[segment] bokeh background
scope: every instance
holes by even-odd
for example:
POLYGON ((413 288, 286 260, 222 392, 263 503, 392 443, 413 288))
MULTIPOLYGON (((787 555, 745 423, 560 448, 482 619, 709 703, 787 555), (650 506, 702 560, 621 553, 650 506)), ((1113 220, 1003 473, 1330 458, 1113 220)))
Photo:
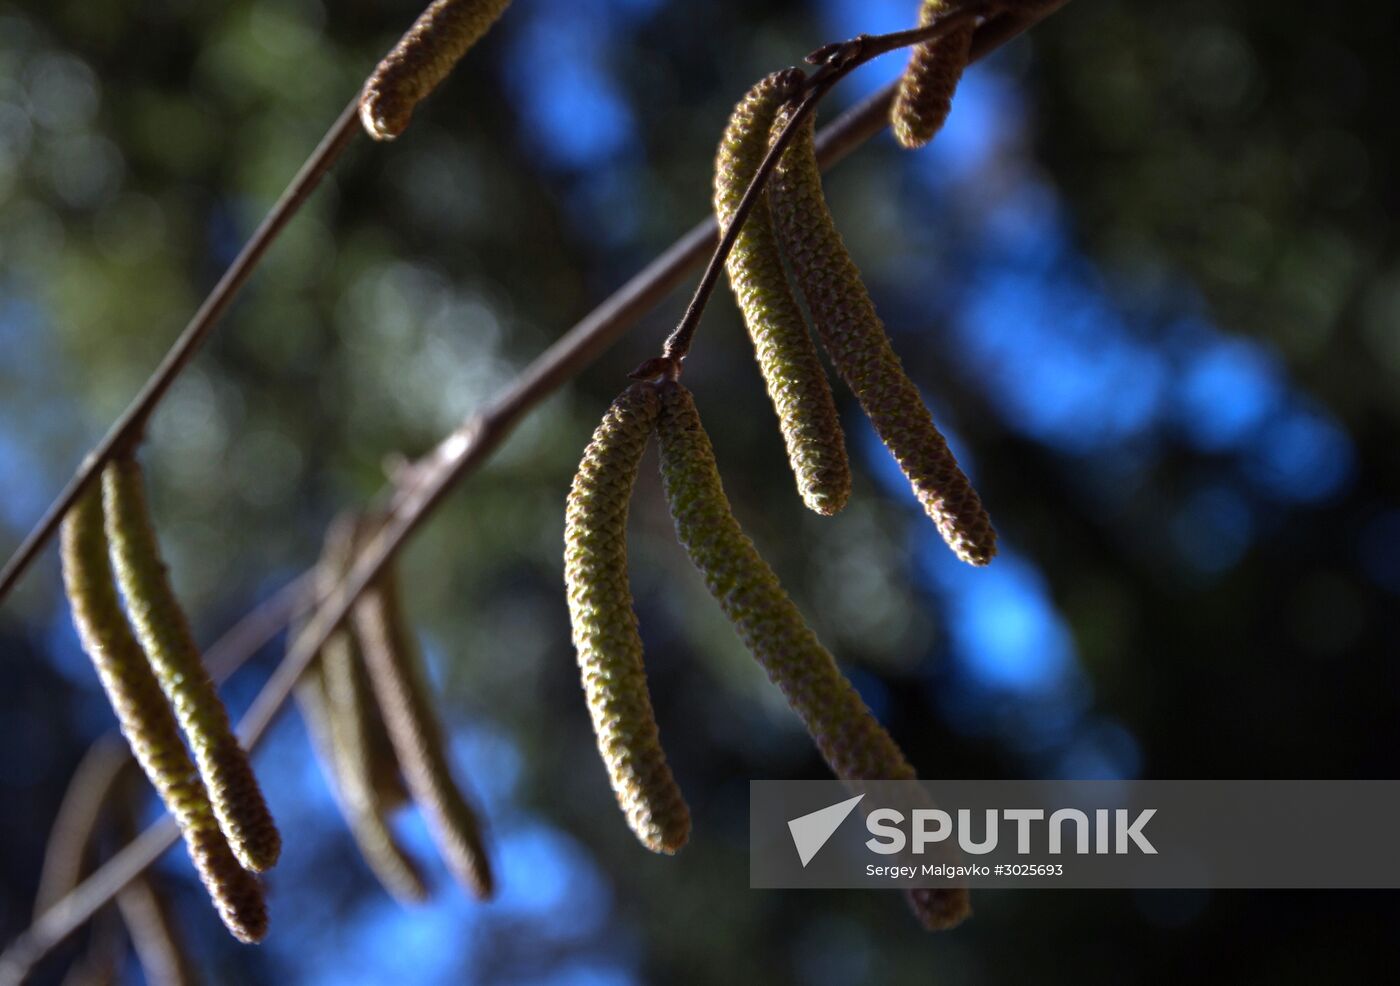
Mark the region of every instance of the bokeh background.
MULTIPOLYGON (((1391 777, 1396 770, 1400 565, 1400 278, 1394 5, 1079 0, 966 77, 946 131, 917 155, 877 138, 830 175, 828 196, 899 348, 993 512, 1005 547, 987 571, 960 566, 942 546, 846 394, 841 394, 858 478, 853 504, 830 521, 801 510, 751 355, 727 291, 716 296, 687 369, 742 521, 924 777, 1391 777)), ((952 935, 919 933, 896 894, 758 892, 747 889, 747 781, 826 776, 810 742, 746 653, 676 546, 651 463, 634 499, 632 572, 663 740, 696 814, 693 843, 675 859, 650 856, 632 840, 610 794, 579 692, 561 584, 562 500, 585 440, 630 367, 654 352, 684 300, 678 295, 529 419, 489 467, 455 493, 402 560, 407 599, 433 671, 460 770, 489 816, 503 892, 491 906, 473 905, 437 871, 434 903, 403 911, 382 895, 353 851, 295 715, 284 718, 256 760, 288 847, 270 881, 273 932, 262 948, 237 947, 222 931, 178 851, 159 866, 209 983, 620 984, 644 982, 858 983, 1191 980, 1315 982, 1362 974, 1394 946, 1395 894, 979 892, 974 919, 952 935)), ((911 25, 916 0, 680 4, 649 0, 521 0, 394 145, 358 144, 302 214, 154 421, 145 453, 163 543, 204 642, 313 561, 329 517, 375 492, 394 453, 419 454, 708 208, 711 153, 731 106, 753 80, 830 39, 911 25)), ((8 552, 139 383, 362 77, 418 10, 412 0, 234 0, 213 4, 97 0, 8 1, 0 7, 0 539, 8 552)), ((51 550, 0 612, 5 684, 0 690, 0 939, 27 923, 44 841, 71 768, 113 720, 72 631, 51 550)), ((865 69, 833 96, 824 118, 898 73, 898 54, 865 69)), ((241 710, 280 656, 279 641, 230 682, 226 697, 241 710)), ((432 852, 416 818, 402 828, 420 854, 432 852)))

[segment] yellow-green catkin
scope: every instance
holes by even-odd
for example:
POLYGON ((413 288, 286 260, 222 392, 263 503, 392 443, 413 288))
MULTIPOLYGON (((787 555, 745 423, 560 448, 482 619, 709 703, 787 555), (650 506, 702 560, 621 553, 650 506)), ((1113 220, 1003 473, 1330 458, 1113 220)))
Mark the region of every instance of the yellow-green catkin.
MULTIPOLYGON (((805 320, 787 279, 766 196, 757 198, 727 260, 729 282, 754 345, 758 364, 777 414, 800 496, 809 508, 825 516, 837 513, 847 502, 851 488, 851 475, 841 425, 830 387, 805 320)), ((791 89, 792 71, 771 74, 752 88, 734 110, 717 152, 714 183, 714 210, 721 228, 727 227, 767 150, 771 125, 791 89)))
MULTIPOLYGON (((780 240, 831 360, 860 402, 881 440, 895 457, 926 512, 957 556, 972 565, 986 565, 996 553, 996 536, 981 501, 935 425, 915 383, 906 374, 826 205, 815 154, 813 124, 810 115, 801 125, 777 166, 770 187, 770 201, 780 240)), ((790 108, 783 109, 774 124, 774 135, 785 125, 790 108)))
MULTIPOLYGON (((658 385, 662 407, 657 422, 663 486, 681 543, 740 637, 799 716, 835 775, 845 781, 914 780, 915 772, 890 735, 876 719, 809 626, 734 517, 722 485, 714 453, 690 393, 678 383, 668 382, 658 385)), ((930 928, 950 927, 968 913, 966 890, 940 888, 922 902, 912 897, 919 917, 930 928)))
POLYGON ((566 503, 565 574, 573 637, 583 685, 600 752, 619 803, 635 835, 653 852, 674 853, 686 844, 690 829, 690 812, 666 761, 649 695, 627 567, 626 530, 630 500, 639 464, 661 406, 654 388, 640 383, 621 393, 608 410, 585 451, 566 503))
MULTIPOLYGON (((365 862, 388 893, 402 902, 416 902, 427 898, 427 889, 422 873, 395 836, 388 821, 392 807, 385 802, 377 772, 374 727, 380 716, 369 690, 358 646, 348 625, 334 630, 297 686, 296 696, 324 769, 352 835, 365 862)), ((333 522, 317 574, 317 587, 323 599, 333 591, 353 561, 356 521, 348 515, 333 522)))
POLYGON ((134 755, 179 827, 197 871, 228 929, 240 941, 259 942, 267 931, 267 916, 260 883, 235 858, 216 820, 206 790, 182 740, 176 718, 118 600, 104 523, 102 493, 94 484, 72 507, 62 526, 62 565, 66 591, 83 648, 93 663, 134 755))
MULTIPOLYGON (((943 125, 950 111, 954 93, 968 62, 975 26, 970 22, 937 38, 914 46, 907 66, 900 80, 891 115, 893 131, 899 143, 910 150, 928 144, 943 125)), ((927 26, 949 9, 948 0, 923 0, 920 10, 920 26, 927 26)))
POLYGON ((245 752, 232 729, 227 712, 202 661, 184 613, 170 585, 149 514, 140 466, 134 459, 123 457, 110 462, 103 475, 103 499, 113 564, 135 631, 186 735, 220 827, 239 862, 247 869, 261 872, 276 864, 282 842, 245 752))
POLYGON ((493 895, 494 880, 478 816, 452 775, 442 729, 432 708, 424 666, 404 622, 394 572, 385 571, 356 603, 351 614, 370 682, 411 796, 424 815, 447 868, 457 881, 483 900, 493 895))
POLYGON ((448 76, 456 64, 484 35, 509 6, 510 0, 434 0, 379 64, 361 94, 359 107, 362 125, 375 140, 392 140, 406 129, 416 106, 448 76))

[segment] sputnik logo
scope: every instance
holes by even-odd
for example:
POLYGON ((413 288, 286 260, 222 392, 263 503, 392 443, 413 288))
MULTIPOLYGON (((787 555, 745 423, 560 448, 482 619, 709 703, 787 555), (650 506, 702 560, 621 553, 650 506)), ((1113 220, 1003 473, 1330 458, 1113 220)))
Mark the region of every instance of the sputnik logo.
POLYGON ((801 864, 805 868, 809 862, 826 843, 865 795, 863 794, 791 820, 788 824, 801 864))

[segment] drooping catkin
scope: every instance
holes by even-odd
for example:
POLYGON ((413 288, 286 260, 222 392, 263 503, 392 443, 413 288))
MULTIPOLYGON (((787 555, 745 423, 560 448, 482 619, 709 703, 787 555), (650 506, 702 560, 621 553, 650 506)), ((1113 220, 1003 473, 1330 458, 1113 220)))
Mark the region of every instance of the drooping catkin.
POLYGON ((666 760, 650 699, 628 575, 626 537, 629 504, 639 465, 661 406, 654 387, 639 384, 626 389, 611 405, 586 448, 566 504, 565 574, 573 637, 583 685, 599 748, 620 806, 637 838, 653 852, 674 853, 685 845, 690 831, 690 812, 666 760))
POLYGON ((478 816, 453 777, 443 734, 430 699, 425 670, 402 615, 395 576, 392 570, 384 572, 356 603, 352 612, 353 627, 358 637, 369 679, 411 796, 424 815, 445 864, 456 880, 483 900, 493 895, 494 879, 478 816))
POLYGON ((233 731, 228 714, 203 663, 183 611, 171 587, 148 510, 140 467, 134 459, 125 456, 111 461, 103 474, 103 500, 113 565, 136 633, 187 737, 219 825, 241 865, 253 871, 267 870, 277 862, 281 840, 245 752, 233 731))
MULTIPOLYGON (((838 512, 850 498, 851 478, 843 434, 828 379, 818 357, 809 329, 788 282, 766 197, 760 196, 753 206, 727 260, 728 279, 748 329, 767 390, 777 412, 788 455, 802 500, 811 509, 826 516, 838 512)), ((767 150, 771 125, 791 89, 792 71, 771 74, 752 88, 734 110, 717 152, 714 183, 714 210, 721 229, 728 225, 767 150)))
POLYGON ((260 941, 267 931, 267 916, 261 887, 256 878, 239 865, 217 823, 204 786, 182 740, 177 721, 118 601, 104 523, 102 494, 95 484, 77 500, 62 525, 62 565, 66 591, 83 648, 93 663, 134 755, 179 827, 199 875, 229 931, 242 942, 260 941))
MULTIPOLYGON (((398 841, 389 824, 390 805, 386 803, 375 771, 384 769, 375 762, 381 751, 374 749, 374 726, 384 729, 369 689, 358 647, 349 626, 341 626, 327 638, 313 664, 298 684, 296 696, 329 782, 362 857, 386 891, 399 900, 412 903, 427 898, 427 889, 420 870, 398 841)), ((332 523, 316 578, 321 598, 328 596, 353 564, 357 520, 347 515, 332 523)), ((392 765, 397 778, 397 760, 392 765)))
POLYGON ((362 125, 375 140, 392 140, 407 128, 414 110, 450 73, 455 65, 485 34, 510 4, 510 0, 434 0, 379 64, 361 94, 359 107, 362 125))
MULTIPOLYGON (((951 108, 954 93, 968 62, 975 27, 970 22, 937 38, 914 46, 907 66, 901 78, 891 114, 894 136, 903 147, 914 149, 926 145, 942 127, 951 108)), ((927 26, 950 7, 947 0, 922 0, 920 11, 920 26, 927 26)))
POLYGON ((345 725, 337 726, 337 717, 326 681, 325 661, 329 650, 349 643, 328 641, 312 666, 297 684, 296 699, 309 730, 328 782, 339 804, 347 825, 362 857, 376 878, 389 894, 400 901, 414 902, 426 899, 427 889, 419 868, 399 843, 391 829, 377 789, 372 785, 364 786, 365 771, 352 762, 354 740, 342 741, 345 725))
MULTIPOLYGON (((986 565, 996 553, 996 536, 981 501, 935 425, 915 383, 906 374, 827 207, 815 154, 813 121, 810 116, 801 125, 774 172, 769 196, 778 235, 832 362, 857 397, 880 438, 895 457, 923 507, 957 557, 973 565, 986 565)), ((774 122, 774 135, 784 126, 791 107, 786 107, 774 122)))
MULTIPOLYGON (((720 478, 714 452, 690 393, 677 382, 659 384, 661 408, 657 423, 663 485, 680 540, 711 592, 750 650, 805 725, 832 771, 844 781, 913 780, 916 774, 898 746, 868 708, 811 629, 733 515, 720 478)), ((967 915, 967 891, 954 888, 934 891, 923 901, 910 896, 919 917, 930 928, 950 927, 967 915)))

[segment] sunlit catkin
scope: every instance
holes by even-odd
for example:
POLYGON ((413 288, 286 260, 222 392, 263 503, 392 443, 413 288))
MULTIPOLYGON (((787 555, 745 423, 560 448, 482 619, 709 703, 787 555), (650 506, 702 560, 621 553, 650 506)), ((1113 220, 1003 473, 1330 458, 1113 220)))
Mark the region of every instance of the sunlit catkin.
MULTIPOLYGON (((362 667, 360 653, 349 626, 340 627, 327 638, 310 669, 298 683, 296 696, 331 787, 339 801, 342 813, 364 860, 384 888, 395 898, 410 903, 425 899, 428 891, 418 868, 396 838, 389 824, 390 805, 386 804, 376 775, 378 750, 374 749, 374 729, 379 717, 362 667)), ((333 523, 317 574, 318 592, 324 599, 345 575, 352 561, 356 521, 347 515, 333 523)))
POLYGON ((377 140, 391 140, 406 129, 416 106, 444 80, 467 51, 481 39, 509 5, 510 0, 434 0, 379 64, 361 94, 359 107, 362 124, 368 133, 377 140))
MULTIPOLYGON (((951 108, 953 96, 969 58, 975 25, 969 22, 937 38, 914 46, 907 66, 901 78, 891 115, 894 136, 902 146, 912 149, 926 145, 942 127, 951 108)), ((923 0, 920 10, 920 26, 927 26, 949 9, 948 0, 923 0)))
POLYGON ((664 756, 649 694, 627 568, 626 530, 629 504, 640 461, 661 406, 654 387, 638 384, 623 392, 607 411, 585 451, 567 501, 565 540, 565 574, 572 629, 583 685, 600 752, 619 803, 633 831, 644 845, 656 852, 673 853, 685 845, 690 831, 690 813, 664 756))
POLYGON ((247 869, 261 872, 275 864, 281 849, 280 837, 245 753, 232 729, 228 715, 198 651, 184 613, 170 585, 149 513, 140 467, 133 458, 118 458, 108 465, 103 476, 103 500, 113 565, 136 633, 188 739, 220 827, 239 862, 247 869))
MULTIPOLYGON (((781 587, 776 576, 736 521, 722 486, 714 453, 690 393, 677 382, 659 385, 662 407, 657 423, 663 485, 680 540, 711 592, 750 650, 805 725, 834 774, 845 781, 914 779, 916 774, 893 739, 872 714, 781 587)), ((946 889, 910 899, 918 916, 930 928, 952 927, 968 913, 966 890, 946 889)))
MULTIPOLYGON (((838 512, 847 502, 852 484, 842 430, 830 387, 805 320, 789 285, 766 197, 758 197, 727 259, 728 278, 755 348, 757 360, 777 414, 800 495, 809 508, 826 516, 838 512)), ((771 74, 754 86, 734 109, 717 154, 714 184, 714 209, 720 227, 727 227, 767 150, 771 126, 791 87, 791 71, 771 74)))
POLYGON ((493 892, 493 876, 478 816, 453 778, 442 730, 432 707, 424 667, 402 616, 394 572, 389 570, 361 596, 353 608, 352 621, 362 649, 365 665, 408 789, 427 822, 445 864, 456 880, 480 898, 489 898, 493 892))
POLYGON ((260 883, 239 865, 217 823, 202 782, 182 740, 176 719, 118 601, 104 524, 102 494, 94 484, 73 506, 62 526, 62 566, 66 592, 84 649, 93 663, 133 753, 182 832, 190 856, 223 921, 235 937, 244 942, 260 941, 267 931, 267 916, 260 883))
MULTIPOLYGON (((810 115, 800 126, 773 175, 769 198, 780 240, 831 360, 857 397, 880 438, 895 457, 918 498, 946 542, 961 559, 974 565, 986 565, 996 553, 996 536, 983 505, 938 430, 916 386, 906 374, 827 208, 815 155, 812 121, 810 115)), ((775 134, 784 126, 790 109, 783 109, 774 125, 775 134)))

